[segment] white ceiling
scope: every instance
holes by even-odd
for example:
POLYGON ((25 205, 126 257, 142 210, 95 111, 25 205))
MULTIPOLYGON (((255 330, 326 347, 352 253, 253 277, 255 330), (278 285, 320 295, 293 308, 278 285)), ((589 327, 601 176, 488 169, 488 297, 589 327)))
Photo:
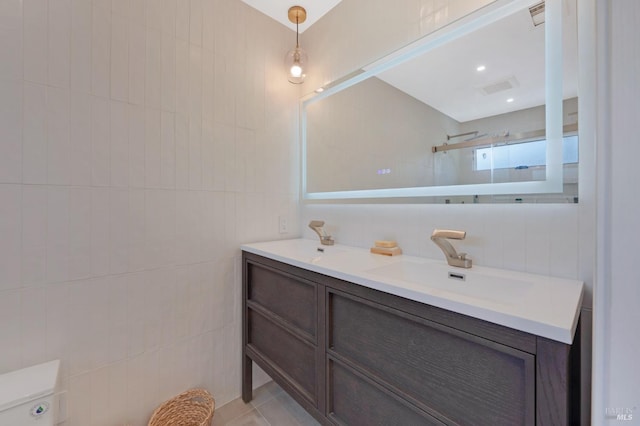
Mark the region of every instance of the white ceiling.
POLYGON ((295 31, 296 27, 295 23, 291 23, 288 18, 288 11, 290 7, 298 5, 303 7, 307 12, 307 18, 305 22, 299 25, 299 32, 302 33, 334 7, 342 0, 324 0, 320 1, 304 0, 241 0, 245 3, 277 21, 289 28, 295 31))
MULTIPOLYGON (((399 65, 379 75, 379 78, 460 122, 464 122, 545 104, 544 25, 534 27, 528 8, 504 19, 428 52, 417 58, 399 65), (513 87, 490 94, 483 93, 483 87, 509 82, 513 87), (482 64, 487 68, 480 73, 475 69, 482 64), (510 98, 514 99, 510 104, 506 101, 510 98)), ((563 83, 564 99, 577 96, 577 43, 575 9, 564 15, 563 29, 565 53, 563 57, 565 77, 563 83)))

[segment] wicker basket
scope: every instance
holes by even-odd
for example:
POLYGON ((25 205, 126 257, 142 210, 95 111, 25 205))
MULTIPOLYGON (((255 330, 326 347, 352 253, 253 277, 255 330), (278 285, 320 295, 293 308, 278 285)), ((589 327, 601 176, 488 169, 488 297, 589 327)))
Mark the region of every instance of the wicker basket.
POLYGON ((166 401, 155 410, 149 421, 148 426, 210 426, 215 408, 215 403, 214 399, 208 391, 204 389, 191 389, 180 394, 166 401))

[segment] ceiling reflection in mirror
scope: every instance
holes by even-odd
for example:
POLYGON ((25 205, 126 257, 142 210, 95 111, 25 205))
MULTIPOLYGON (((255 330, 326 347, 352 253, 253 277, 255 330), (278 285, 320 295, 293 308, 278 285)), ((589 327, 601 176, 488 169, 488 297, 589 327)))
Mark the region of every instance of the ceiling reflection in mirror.
POLYGON ((517 1, 519 7, 510 6, 508 12, 497 6, 443 30, 443 35, 434 35, 417 49, 411 48, 364 68, 361 73, 330 93, 306 99, 303 103, 303 192, 306 199, 429 197, 435 202, 537 201, 570 202, 577 200, 578 145, 577 140, 577 45, 574 1, 566 2, 562 15, 562 43, 555 43, 560 55, 548 55, 545 39, 561 33, 550 26, 549 5, 542 18, 529 8, 537 3, 517 1))

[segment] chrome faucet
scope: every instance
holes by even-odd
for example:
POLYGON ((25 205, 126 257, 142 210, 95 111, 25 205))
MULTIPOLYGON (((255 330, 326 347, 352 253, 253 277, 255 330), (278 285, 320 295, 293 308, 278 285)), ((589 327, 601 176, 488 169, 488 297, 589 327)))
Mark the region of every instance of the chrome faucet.
POLYGON ((324 221, 313 220, 307 225, 319 235, 320 241, 322 245, 334 245, 334 241, 332 237, 326 233, 323 228, 324 224, 324 221))
POLYGON ((445 253, 446 260, 450 266, 465 268, 472 268, 472 260, 468 258, 466 253, 458 253, 448 240, 449 239, 463 240, 467 232, 454 230, 444 230, 434 229, 430 239, 445 253))

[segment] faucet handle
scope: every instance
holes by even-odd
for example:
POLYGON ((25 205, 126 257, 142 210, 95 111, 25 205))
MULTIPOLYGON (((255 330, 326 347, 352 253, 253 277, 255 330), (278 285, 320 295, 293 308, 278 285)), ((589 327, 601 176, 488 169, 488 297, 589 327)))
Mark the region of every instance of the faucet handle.
POLYGON ((323 228, 325 222, 324 221, 316 220, 311 220, 308 226, 313 230, 318 233, 318 229, 322 230, 322 226, 323 228))
POLYGON ((465 239, 466 235, 465 231, 452 230, 440 229, 435 229, 432 233, 431 238, 443 238, 461 240, 465 239))

